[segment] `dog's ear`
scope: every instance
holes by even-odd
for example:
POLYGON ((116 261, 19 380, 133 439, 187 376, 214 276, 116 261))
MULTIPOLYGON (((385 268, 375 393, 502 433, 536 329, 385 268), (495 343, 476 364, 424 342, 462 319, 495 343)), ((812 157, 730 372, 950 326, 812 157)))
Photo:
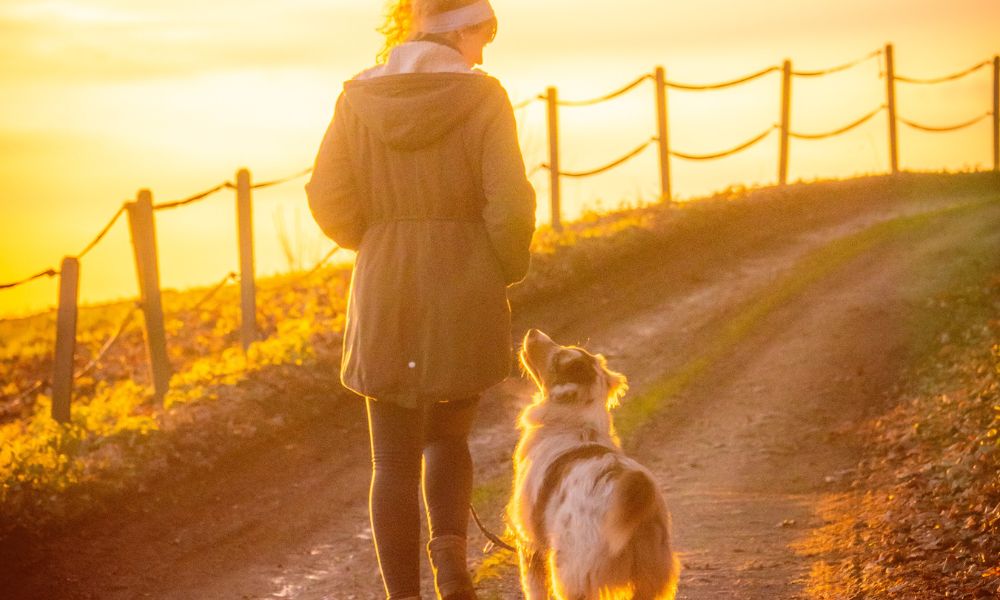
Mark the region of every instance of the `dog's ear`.
POLYGON ((607 387, 607 400, 606 405, 608 410, 616 409, 620 404, 620 401, 627 391, 628 387, 627 378, 622 374, 612 370, 607 367, 607 361, 603 355, 597 355, 598 360, 603 372, 607 387))

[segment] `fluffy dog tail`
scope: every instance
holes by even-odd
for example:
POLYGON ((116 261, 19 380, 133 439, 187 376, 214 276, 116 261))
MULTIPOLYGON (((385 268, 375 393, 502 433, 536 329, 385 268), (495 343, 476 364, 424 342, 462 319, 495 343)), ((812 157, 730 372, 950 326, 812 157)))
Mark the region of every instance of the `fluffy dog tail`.
POLYGON ((611 501, 611 505, 605 521, 605 538, 608 542, 611 555, 617 555, 629 544, 638 526, 658 511, 655 485, 646 474, 639 471, 627 471, 617 480, 611 501))

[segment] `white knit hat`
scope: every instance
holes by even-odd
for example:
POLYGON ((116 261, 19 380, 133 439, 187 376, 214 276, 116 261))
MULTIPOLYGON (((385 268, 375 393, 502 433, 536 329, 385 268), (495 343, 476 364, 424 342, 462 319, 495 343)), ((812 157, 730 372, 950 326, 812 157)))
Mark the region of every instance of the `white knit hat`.
POLYGON ((479 0, 474 3, 457 9, 425 17, 420 26, 420 32, 434 34, 455 31, 485 22, 495 18, 495 14, 489 0, 479 0))

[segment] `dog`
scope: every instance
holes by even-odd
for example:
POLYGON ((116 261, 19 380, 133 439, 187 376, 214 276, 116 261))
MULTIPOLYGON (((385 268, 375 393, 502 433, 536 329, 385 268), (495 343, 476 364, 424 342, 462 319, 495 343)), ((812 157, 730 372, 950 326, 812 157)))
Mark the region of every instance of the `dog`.
POLYGON ((543 333, 533 329, 526 333, 519 356, 523 368, 538 387, 532 403, 523 410, 518 421, 521 434, 515 453, 514 491, 507 510, 509 523, 516 535, 522 587, 526 599, 599 600, 630 598, 634 600, 673 600, 681 566, 671 547, 670 516, 651 472, 622 452, 610 415, 627 389, 626 377, 609 369, 605 358, 576 347, 560 346, 543 333))

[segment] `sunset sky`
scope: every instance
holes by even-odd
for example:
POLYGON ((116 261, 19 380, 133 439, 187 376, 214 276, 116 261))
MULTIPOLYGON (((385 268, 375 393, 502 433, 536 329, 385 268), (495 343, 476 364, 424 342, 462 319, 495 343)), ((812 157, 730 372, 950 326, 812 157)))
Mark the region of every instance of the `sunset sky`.
MULTIPOLYGON (((258 181, 290 175, 311 165, 342 82, 372 63, 382 41, 377 33, 384 4, 357 0, 214 1, 188 0, 0 0, 0 284, 22 279, 79 252, 138 188, 150 188, 158 202, 184 197, 230 179, 245 165, 258 181)), ((757 3, 734 0, 617 0, 493 0, 500 20, 498 39, 487 48, 484 69, 500 79, 516 103, 558 85, 561 98, 582 99, 606 93, 663 64, 670 80, 706 84, 736 78, 791 58, 795 69, 814 70, 846 63, 893 42, 898 75, 932 78, 969 67, 1000 52, 1000 2, 993 0, 779 0, 757 3)), ((764 130, 779 119, 780 75, 771 74, 750 84, 717 92, 670 92, 671 145, 677 150, 703 154, 732 147, 764 130)), ((237 266, 232 192, 225 191, 200 204, 157 215, 162 285, 173 289, 214 283, 237 266)), ((584 171, 615 159, 655 133, 653 87, 648 82, 621 99, 593 108, 561 109, 562 169, 584 171)), ((858 118, 886 101, 879 58, 825 78, 793 81, 792 129, 808 133, 835 129, 858 118)), ((296 261, 307 267, 331 247, 311 221, 300 180, 256 193, 254 218, 259 275, 289 270, 279 245, 279 228, 292 240, 296 261)), ((830 141, 792 141, 790 180, 884 172, 888 165, 886 117, 882 113, 862 127, 830 141)), ((932 86, 897 84, 899 115, 930 125, 952 125, 990 111, 992 69, 984 68, 958 81, 932 86)), ((905 170, 988 168, 992 163, 989 119, 959 132, 931 135, 900 126, 900 163, 905 170)), ((684 199, 738 184, 770 184, 776 180, 777 135, 732 158, 701 163, 673 160, 674 192, 684 199)), ((623 201, 650 200, 659 192, 655 150, 651 149, 608 175, 563 183, 568 216, 585 208, 613 208, 623 201)), ((81 300, 91 302, 136 296, 135 272, 124 219, 82 263, 81 300)), ((41 310, 56 302, 55 278, 0 292, 0 316, 41 310)), ((519 114, 528 169, 546 160, 543 104, 536 102, 519 114)), ((539 194, 540 220, 547 220, 548 184, 544 170, 532 177, 539 194)))

